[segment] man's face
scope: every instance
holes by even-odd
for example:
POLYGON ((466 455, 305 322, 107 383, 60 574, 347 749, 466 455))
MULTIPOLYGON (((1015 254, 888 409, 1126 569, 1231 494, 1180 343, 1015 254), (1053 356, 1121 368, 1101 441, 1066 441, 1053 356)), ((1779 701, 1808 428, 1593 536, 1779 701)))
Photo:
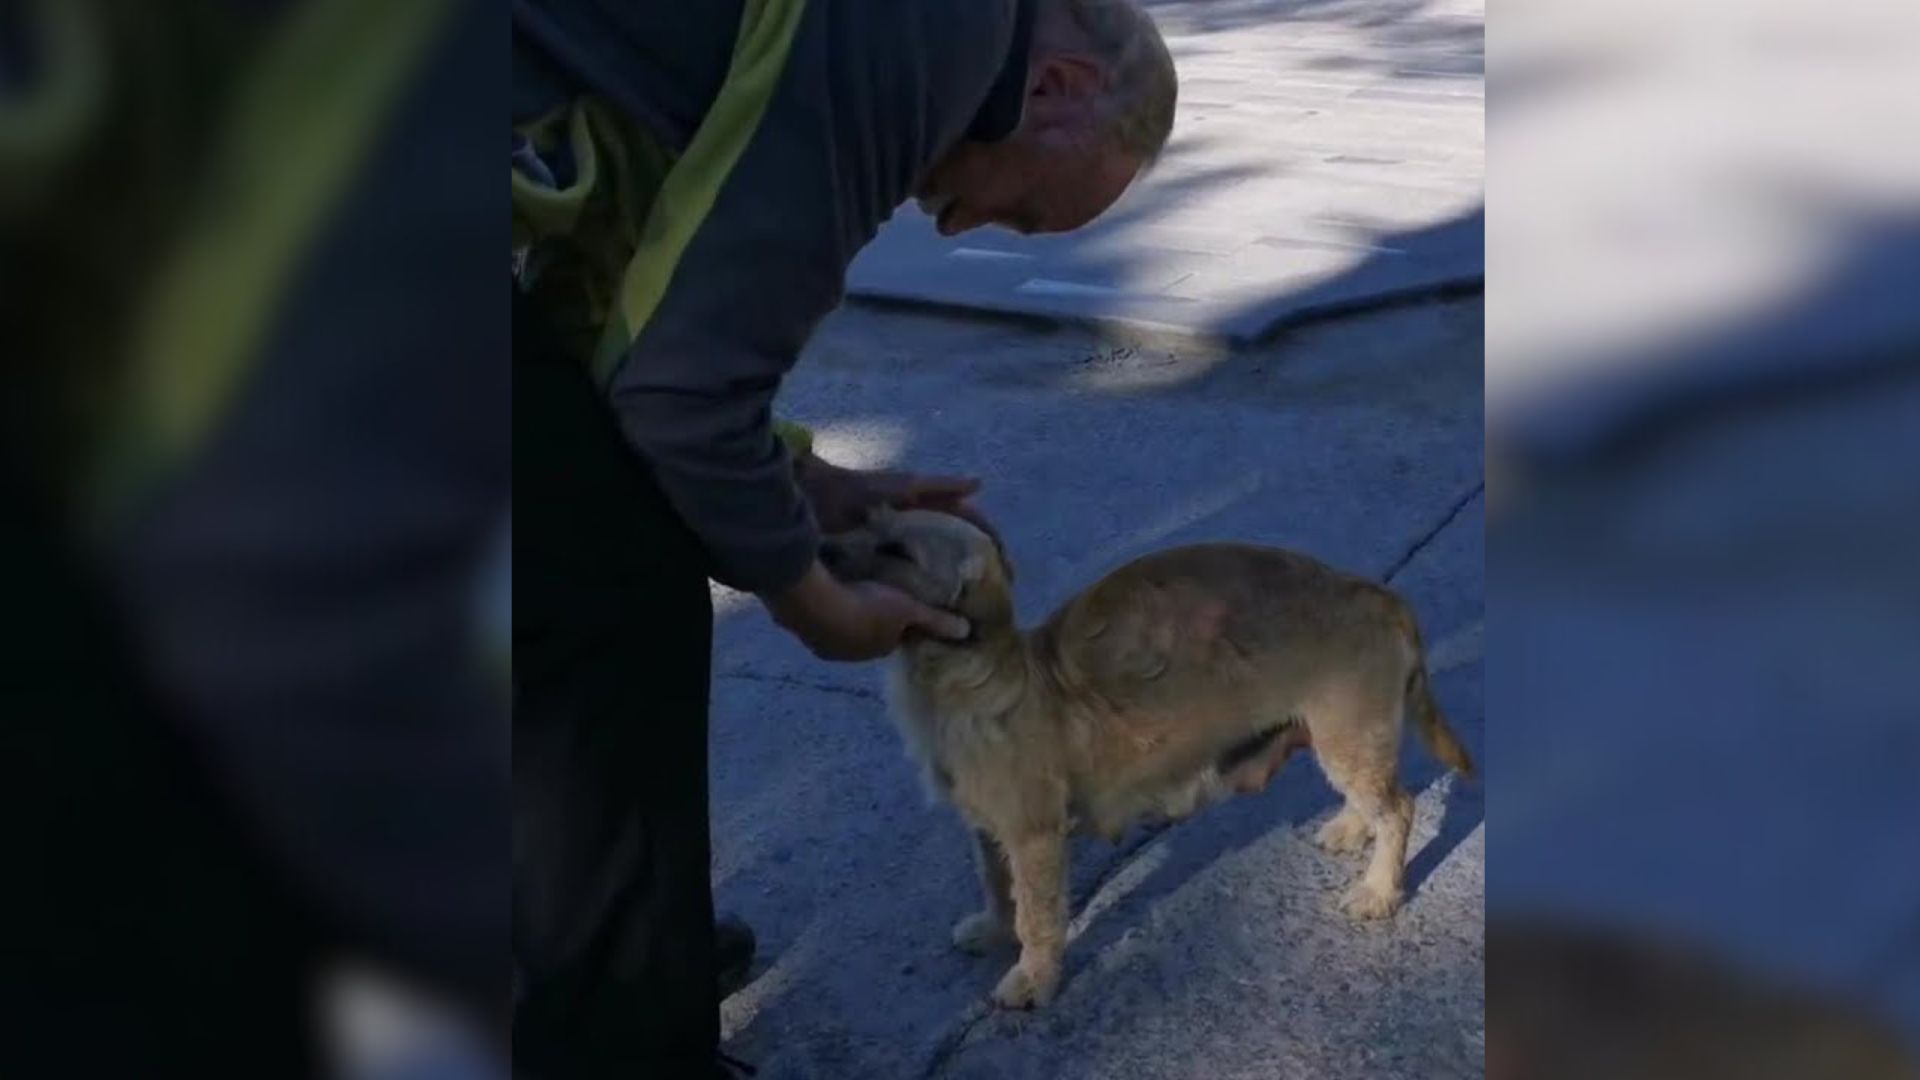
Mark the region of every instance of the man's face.
POLYGON ((941 235, 952 236, 983 225, 997 225, 1025 234, 1053 233, 1074 230, 1096 219, 1120 197, 1139 170, 1139 163, 1117 152, 1095 146, 1050 144, 1048 140, 1031 137, 1023 130, 1001 142, 992 144, 964 143, 946 156, 917 194, 921 209, 935 219, 941 235))
POLYGON ((1096 99, 1100 73, 1075 57, 1037 57, 1022 124, 1010 137, 995 143, 961 142, 933 167, 914 194, 922 210, 934 218, 942 235, 952 236, 983 225, 997 225, 1026 234, 1066 232, 1091 222, 1118 200, 1140 170, 1142 163, 1117 149, 1101 130, 1096 99))

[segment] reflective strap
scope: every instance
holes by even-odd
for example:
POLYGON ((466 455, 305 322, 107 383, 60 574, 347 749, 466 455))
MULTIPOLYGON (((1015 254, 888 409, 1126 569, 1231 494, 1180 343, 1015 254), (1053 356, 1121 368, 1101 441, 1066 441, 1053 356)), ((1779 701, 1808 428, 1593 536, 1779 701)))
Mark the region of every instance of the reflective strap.
POLYGON ((726 79, 683 154, 666 176, 645 220, 637 247, 622 276, 619 293, 594 349, 592 371, 602 385, 611 381, 641 329, 648 323, 666 290, 682 256, 709 213, 727 177, 751 141, 776 90, 805 7, 805 0, 747 0, 726 79))
POLYGON ((517 285, 542 309, 571 356, 586 365, 614 308, 620 281, 638 246, 648 212, 675 160, 651 135, 603 99, 584 96, 513 130, 528 145, 510 167, 514 246, 525 253, 515 275, 517 285), (529 170, 521 159, 538 153, 537 169, 529 170))
POLYGON ((600 164, 587 110, 566 105, 517 130, 516 134, 526 138, 536 153, 551 153, 562 139, 572 164, 571 183, 557 187, 547 182, 551 177, 529 176, 517 160, 510 170, 514 247, 528 247, 547 237, 570 234, 580 220, 589 198, 600 181, 600 164))

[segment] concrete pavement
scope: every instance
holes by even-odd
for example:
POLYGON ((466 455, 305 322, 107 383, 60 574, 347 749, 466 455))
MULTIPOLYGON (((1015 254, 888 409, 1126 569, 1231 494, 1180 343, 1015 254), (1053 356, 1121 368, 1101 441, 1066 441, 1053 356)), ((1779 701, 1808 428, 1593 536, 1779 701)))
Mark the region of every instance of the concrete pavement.
MULTIPOLYGON (((1409 904, 1391 925, 1354 926, 1334 906, 1358 865, 1320 853, 1307 838, 1334 798, 1311 762, 1297 758, 1263 796, 1236 800, 1168 830, 1075 849, 1074 931, 1061 998, 1038 1015, 993 1014, 983 1004, 1005 961, 964 958, 946 944, 950 925, 977 905, 966 839, 951 811, 928 804, 878 700, 878 669, 816 663, 741 598, 722 593, 714 705, 714 808, 717 900, 755 923, 764 953, 755 980, 723 1009, 730 1050, 761 1066, 761 1078, 1331 1076, 1434 1078, 1480 1075, 1484 1060, 1481 971, 1484 855, 1481 790, 1448 779, 1410 742, 1405 776, 1418 797, 1409 904)), ((1395 310, 1295 331, 1273 345, 1228 356, 1196 347, 854 307, 828 322, 783 394, 783 412, 817 426, 822 453, 844 463, 978 472, 1017 565, 1021 616, 1030 622, 1106 569, 1146 550, 1210 537, 1282 544, 1393 582, 1411 598, 1444 665, 1436 692, 1473 752, 1481 750, 1481 322, 1477 300, 1395 310)))
POLYGON ((1103 219, 1071 235, 1028 238, 990 228, 944 240, 918 211, 905 207, 851 268, 851 293, 965 308, 1172 327, 1244 343, 1295 317, 1480 281, 1482 274, 1484 0, 1148 0, 1180 71, 1181 93, 1173 138, 1158 166, 1103 219))

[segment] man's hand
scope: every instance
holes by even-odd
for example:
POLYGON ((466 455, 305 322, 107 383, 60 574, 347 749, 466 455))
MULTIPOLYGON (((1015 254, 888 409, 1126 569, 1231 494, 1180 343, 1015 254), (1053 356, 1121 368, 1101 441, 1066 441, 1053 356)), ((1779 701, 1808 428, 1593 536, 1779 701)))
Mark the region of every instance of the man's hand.
POLYGON ((976 478, 921 475, 907 472, 854 470, 835 466, 809 453, 795 462, 795 475, 800 488, 810 504, 823 533, 836 533, 859 527, 873 508, 883 504, 898 509, 922 509, 939 510, 972 518, 978 517, 965 500, 979 490, 980 482, 976 478))
POLYGON ((908 630, 919 630, 948 640, 962 640, 972 632, 966 618, 925 605, 897 589, 875 582, 843 583, 833 578, 817 560, 800 582, 781 593, 764 598, 775 621, 798 637, 814 655, 825 660, 856 661, 873 659, 893 653, 908 630))

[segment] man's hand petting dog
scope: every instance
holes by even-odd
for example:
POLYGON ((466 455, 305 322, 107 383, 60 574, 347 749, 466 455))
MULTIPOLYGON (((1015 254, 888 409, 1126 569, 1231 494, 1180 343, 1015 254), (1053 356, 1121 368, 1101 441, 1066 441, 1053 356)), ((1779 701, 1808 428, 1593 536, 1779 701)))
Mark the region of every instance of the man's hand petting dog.
POLYGON ((864 661, 889 655, 899 647, 905 635, 915 630, 946 640, 966 640, 972 628, 964 617, 926 605, 898 589, 876 582, 843 583, 833 577, 817 560, 798 584, 765 599, 774 621, 795 635, 818 658, 833 661, 864 661))
MULTIPOLYGON (((897 589, 875 582, 843 583, 817 562, 799 584, 765 601, 776 622, 796 635, 818 658, 836 661, 866 661, 892 654, 909 634, 918 633, 949 640, 966 640, 972 629, 964 618, 926 605, 897 589)), ((983 523, 982 515, 965 501, 981 487, 976 478, 917 474, 905 471, 848 469, 807 453, 794 460, 794 476, 822 532, 832 534, 860 527, 876 508, 940 510, 983 523)))
POLYGON ((980 514, 965 502, 982 486, 977 478, 918 474, 904 471, 849 469, 834 465, 808 452, 794 462, 796 482, 809 502, 820 530, 828 535, 864 526, 871 510, 882 505, 901 510, 914 509, 939 510, 978 522, 980 514))

